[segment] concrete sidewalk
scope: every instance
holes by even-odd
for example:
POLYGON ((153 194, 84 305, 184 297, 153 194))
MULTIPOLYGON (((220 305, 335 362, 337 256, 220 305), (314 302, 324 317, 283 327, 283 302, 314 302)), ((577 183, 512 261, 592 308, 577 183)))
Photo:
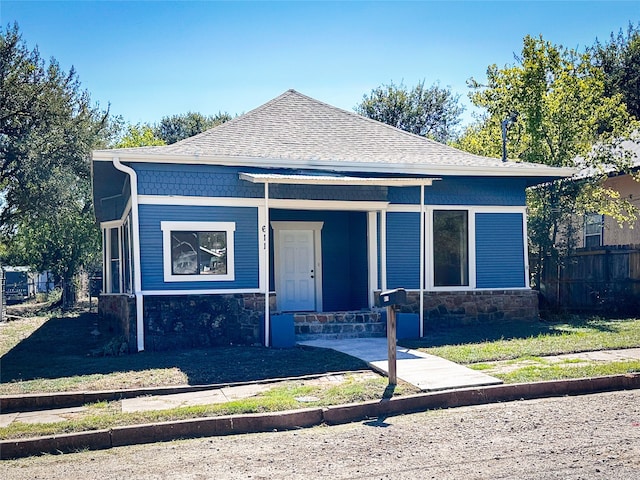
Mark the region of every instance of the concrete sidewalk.
MULTIPOLYGON (((431 391, 502 384, 502 380, 490 376, 436 356, 398 346, 396 350, 397 354, 397 374, 398 378, 417 387, 423 391, 431 391)), ((316 340, 299 342, 300 345, 332 349, 358 358, 366 362, 374 369, 388 376, 388 347, 386 338, 352 338, 339 340, 316 340)))

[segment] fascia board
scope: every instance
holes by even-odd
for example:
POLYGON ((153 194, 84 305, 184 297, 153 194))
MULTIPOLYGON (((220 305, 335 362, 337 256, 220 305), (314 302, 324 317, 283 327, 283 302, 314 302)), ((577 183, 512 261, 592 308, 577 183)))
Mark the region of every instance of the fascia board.
POLYGON ((324 160, 297 160, 261 157, 222 157, 218 156, 147 154, 123 153, 107 150, 95 150, 92 155, 94 161, 111 161, 115 158, 119 158, 121 162, 161 163, 232 166, 236 167, 310 169, 329 170, 340 172, 361 172, 376 173, 460 176, 533 177, 547 177, 560 178, 572 176, 577 173, 577 169, 565 167, 550 167, 542 165, 529 168, 464 165, 446 165, 395 163, 361 162, 334 161, 324 160))

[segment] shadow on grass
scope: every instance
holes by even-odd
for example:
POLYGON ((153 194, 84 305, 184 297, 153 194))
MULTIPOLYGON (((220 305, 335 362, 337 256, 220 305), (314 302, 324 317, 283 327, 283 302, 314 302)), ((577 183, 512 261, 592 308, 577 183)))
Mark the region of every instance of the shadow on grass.
POLYGON ((586 328, 603 332, 616 332, 615 321, 605 319, 595 316, 564 315, 533 322, 502 322, 454 327, 427 327, 424 338, 417 340, 400 340, 402 346, 410 348, 423 348, 438 347, 448 345, 455 345, 470 344, 502 340, 519 339, 534 337, 541 335, 562 335, 570 329, 586 328))
POLYGON ((141 371, 151 369, 177 368, 186 375, 190 385, 236 382, 354 370, 366 369, 367 365, 358 359, 330 350, 307 347, 298 347, 290 349, 273 349, 261 347, 238 346, 199 348, 169 352, 146 352, 117 356, 100 356, 95 354, 111 341, 96 313, 84 313, 74 317, 54 317, 0 358, 0 383, 122 372, 141 371), (91 334, 100 331, 100 335, 91 334))

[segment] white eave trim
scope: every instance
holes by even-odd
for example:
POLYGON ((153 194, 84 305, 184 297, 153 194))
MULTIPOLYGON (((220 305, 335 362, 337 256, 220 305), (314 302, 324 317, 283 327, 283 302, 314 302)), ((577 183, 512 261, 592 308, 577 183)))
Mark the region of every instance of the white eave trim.
POLYGON ((333 186, 340 185, 365 186, 421 186, 419 185, 431 186, 434 180, 442 180, 439 178, 391 178, 385 177, 381 178, 342 176, 287 175, 277 174, 265 174, 239 173, 240 179, 254 183, 289 184, 302 185, 329 185, 333 186))
POLYGON ((399 172, 406 174, 423 175, 520 177, 549 177, 558 178, 569 177, 577 173, 577 169, 565 167, 551 167, 543 165, 539 165, 528 167, 520 167, 518 163, 510 162, 503 163, 497 160, 495 165, 444 164, 440 165, 424 163, 398 163, 366 162, 331 160, 302 160, 260 157, 230 157, 190 154, 186 155, 122 152, 106 150, 97 150, 92 152, 92 161, 110 161, 115 157, 119 157, 121 161, 147 163, 163 163, 209 165, 264 168, 279 168, 328 170, 338 172, 388 173, 395 174, 399 172))

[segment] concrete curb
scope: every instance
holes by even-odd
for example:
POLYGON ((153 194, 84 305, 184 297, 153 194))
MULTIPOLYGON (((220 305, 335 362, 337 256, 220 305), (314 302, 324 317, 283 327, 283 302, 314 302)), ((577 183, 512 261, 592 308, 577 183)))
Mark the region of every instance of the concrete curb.
POLYGON ((87 449, 95 450, 127 445, 150 443, 177 439, 294 429, 315 426, 323 423, 332 425, 433 409, 449 408, 490 403, 570 395, 578 395, 640 388, 640 373, 613 376, 519 384, 502 385, 435 392, 361 403, 320 408, 311 408, 282 412, 214 417, 120 427, 112 429, 25 439, 6 440, 0 441, 0 459, 4 460, 46 453, 64 453, 87 449))

